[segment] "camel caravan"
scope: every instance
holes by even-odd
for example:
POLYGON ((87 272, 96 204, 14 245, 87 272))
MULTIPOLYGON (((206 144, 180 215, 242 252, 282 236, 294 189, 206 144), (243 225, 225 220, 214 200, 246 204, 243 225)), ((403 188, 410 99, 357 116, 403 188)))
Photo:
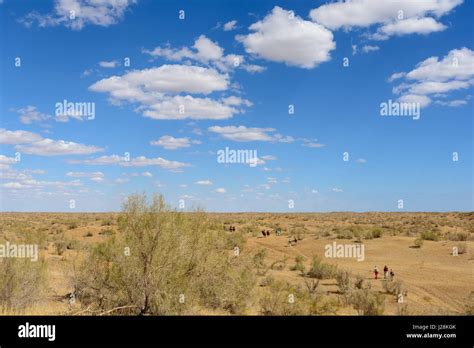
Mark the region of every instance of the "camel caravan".
MULTIPOLYGON (((281 228, 276 228, 274 229, 265 229, 261 230, 261 236, 257 237, 259 238, 264 238, 269 237, 273 234, 278 237, 282 236, 282 232, 281 228)), ((297 244, 298 240, 296 236, 292 235, 288 237, 288 246, 292 246, 297 244)), ((235 232, 236 231, 236 227, 232 225, 228 226, 227 227, 224 223, 224 230, 231 232, 235 232)))

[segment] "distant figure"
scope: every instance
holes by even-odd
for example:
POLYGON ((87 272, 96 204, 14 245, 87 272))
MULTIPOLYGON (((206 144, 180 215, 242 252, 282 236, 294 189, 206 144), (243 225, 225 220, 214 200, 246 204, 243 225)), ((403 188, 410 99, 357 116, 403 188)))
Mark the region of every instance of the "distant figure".
POLYGON ((264 230, 261 231, 261 232, 264 238, 265 236, 266 238, 266 234, 264 230))
POLYGON ((387 266, 388 265, 385 265, 383 271, 384 269, 384 279, 387 279, 389 274, 388 270, 389 272, 389 270, 387 266))
POLYGON ((266 236, 270 236, 270 231, 268 230, 267 229, 266 236))
POLYGON ((393 280, 395 274, 394 273, 392 269, 390 269, 390 279, 393 280))
POLYGON ((234 232, 235 232, 235 226, 231 226, 231 231, 234 232))
POLYGON ((292 245, 297 243, 297 238, 295 236, 291 236, 293 237, 290 237, 288 242, 291 247, 292 245))
POLYGON ((275 232, 276 236, 280 236, 281 234, 281 230, 280 229, 276 229, 275 232))
POLYGON ((374 273, 375 279, 378 279, 378 274, 379 272, 377 266, 375 266, 374 269, 374 273))

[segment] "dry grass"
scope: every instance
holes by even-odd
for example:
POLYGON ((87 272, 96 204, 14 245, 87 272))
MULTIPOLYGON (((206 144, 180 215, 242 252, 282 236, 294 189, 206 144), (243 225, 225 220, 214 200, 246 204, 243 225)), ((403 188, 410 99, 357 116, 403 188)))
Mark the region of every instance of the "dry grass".
POLYGON ((185 233, 173 239, 171 232, 165 232, 156 246, 158 263, 151 263, 151 271, 140 279, 133 275, 140 265, 138 256, 133 262, 120 260, 117 253, 127 243, 149 245, 147 241, 128 239, 123 229, 123 213, 0 213, 0 243, 6 240, 39 244, 42 263, 18 263, 0 258, 0 274, 13 273, 15 281, 1 293, 4 314, 66 314, 81 313, 132 314, 143 312, 143 293, 154 299, 145 312, 149 314, 282 314, 286 315, 373 314, 396 315, 401 313, 390 284, 381 280, 374 280, 371 271, 376 264, 380 269, 386 264, 395 271, 395 281, 402 280, 410 314, 460 314, 472 312, 473 265, 474 213, 372 213, 284 214, 256 213, 222 214, 187 213, 167 220, 171 225, 181 223, 185 233), (354 259, 324 259, 324 247, 335 240, 339 243, 362 242, 365 247, 365 260, 359 263, 354 259), (76 302, 70 304, 67 295, 75 290, 80 279, 89 287, 89 298, 78 296, 76 302), (186 251, 197 227, 203 232, 194 259, 186 251), (193 277, 186 274, 184 265, 191 260, 203 274, 193 277), (282 228, 283 236, 259 237, 261 229, 272 230, 277 227, 282 228), (289 236, 297 236, 297 244, 290 247, 287 242, 289 236), (96 279, 79 278, 81 272, 96 275, 96 279), (452 256, 452 248, 461 244, 459 256, 452 256), (182 293, 186 294, 185 306, 176 301, 182 293), (99 292, 90 291, 95 281, 100 281, 99 292), (235 225, 237 232, 228 232, 223 227, 235 225), (421 248, 414 248, 413 242, 418 237, 421 248), (239 258, 232 257, 236 246, 240 252, 239 258), (115 264, 114 272, 109 273, 109 261, 115 264), (164 297, 156 289, 165 289, 168 295, 164 297), (296 295, 293 303, 288 302, 289 294, 296 295), (20 288, 18 284, 30 284, 20 288))

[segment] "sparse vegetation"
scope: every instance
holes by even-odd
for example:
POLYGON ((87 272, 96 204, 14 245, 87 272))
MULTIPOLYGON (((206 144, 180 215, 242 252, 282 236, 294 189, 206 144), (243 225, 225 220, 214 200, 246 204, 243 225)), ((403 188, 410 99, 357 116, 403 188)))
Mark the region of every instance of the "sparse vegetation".
POLYGON ((307 272, 307 276, 312 278, 325 279, 332 278, 335 276, 336 272, 337 266, 329 264, 323 263, 320 258, 315 256, 313 258, 310 270, 307 272))

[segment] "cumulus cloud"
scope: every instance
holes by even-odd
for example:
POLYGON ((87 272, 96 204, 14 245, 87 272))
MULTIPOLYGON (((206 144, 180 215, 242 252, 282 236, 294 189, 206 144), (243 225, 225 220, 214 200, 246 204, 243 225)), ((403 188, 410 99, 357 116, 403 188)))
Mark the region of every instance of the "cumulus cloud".
POLYGON ((46 138, 32 143, 21 145, 16 145, 15 149, 23 153, 32 155, 45 156, 75 155, 83 155, 95 153, 105 150, 104 149, 96 146, 91 146, 73 142, 61 140, 54 140, 46 138))
POLYGON ((205 186, 209 186, 213 184, 212 181, 208 180, 199 180, 201 181, 197 181, 196 184, 199 185, 205 186))
POLYGON ((442 31, 447 28, 444 24, 437 22, 434 18, 429 17, 420 18, 416 17, 401 20, 383 25, 371 38, 378 40, 383 40, 387 39, 391 36, 399 36, 411 34, 417 34, 426 35, 430 33, 442 31))
POLYGON ((213 126, 208 128, 208 130, 219 135, 225 139, 242 142, 253 141, 263 141, 286 142, 290 142, 294 139, 291 137, 287 137, 280 135, 282 134, 275 133, 275 129, 271 128, 261 128, 241 126, 213 126))
POLYGON ((438 18, 448 13, 457 6, 462 4, 463 0, 426 0, 420 1, 404 0, 390 1, 368 0, 349 0, 347 1, 339 1, 322 5, 310 11, 310 16, 312 20, 323 25, 331 30, 359 28, 369 27, 373 25, 395 25, 387 29, 387 34, 396 34, 401 35, 415 33, 426 33, 431 30, 440 31, 440 23, 436 24, 433 18, 426 20, 426 16, 433 16, 438 18), (414 19, 410 22, 404 22, 410 27, 405 29, 396 23, 399 20, 404 21, 408 19, 414 19))
POLYGON ((192 47, 173 48, 168 45, 164 47, 159 46, 151 50, 142 50, 153 57, 162 57, 170 61, 180 62, 184 60, 191 60, 217 69, 221 71, 227 72, 237 68, 241 68, 252 73, 257 72, 261 72, 266 69, 264 67, 247 63, 245 57, 241 55, 232 54, 224 55, 224 49, 217 43, 208 38, 204 35, 200 35, 195 41, 192 47))
POLYGON ((182 138, 176 138, 172 136, 166 135, 161 137, 157 140, 153 141, 150 142, 150 145, 156 146, 160 146, 166 149, 173 150, 182 148, 186 148, 191 146, 191 144, 199 144, 202 142, 195 140, 190 140, 190 139, 186 137, 182 138))
POLYGON ((220 193, 226 193, 226 190, 223 188, 217 188, 215 191, 215 192, 220 193))
POLYGON ((39 27, 43 27, 63 25, 74 30, 80 30, 87 25, 94 25, 106 27, 117 23, 124 15, 126 11, 131 5, 136 3, 136 0, 55 0, 52 13, 42 14, 35 11, 28 14, 19 21, 29 27, 36 23, 39 27))
POLYGON ((223 30, 226 31, 230 31, 235 29, 237 24, 237 21, 235 20, 233 20, 228 22, 223 25, 223 30))
MULTIPOLYGON (((442 94, 445 98, 450 92, 466 90, 470 89, 474 83, 474 52, 466 47, 458 49, 453 49, 444 58, 435 57, 431 57, 423 61, 416 65, 415 69, 408 72, 401 72, 393 74, 389 79, 389 82, 401 79, 405 80, 393 88, 393 93, 399 96, 399 100, 405 102, 419 102, 421 107, 427 106, 432 102, 433 98, 439 98, 442 94)), ((465 104, 465 102, 450 104, 450 101, 437 101, 437 105, 460 106, 465 104)))
POLYGON ((15 111, 19 114, 20 118, 20 122, 24 124, 31 124, 35 122, 39 122, 38 123, 49 120, 51 117, 50 115, 39 112, 35 106, 30 105, 23 108, 17 109, 13 111, 15 111))
POLYGON ((105 175, 101 172, 68 172, 67 171, 66 176, 70 177, 85 178, 89 178, 91 181, 100 182, 104 181, 105 175))
POLYGON ((29 143, 43 139, 40 135, 27 131, 22 130, 10 131, 3 128, 0 131, 0 144, 12 144, 12 145, 29 143))
POLYGON ((246 52, 253 55, 267 60, 284 63, 290 66, 293 66, 310 69, 315 67, 321 63, 330 60, 330 52, 335 49, 336 45, 331 31, 319 24, 304 20, 293 13, 276 6, 264 19, 252 24, 249 28, 252 33, 245 35, 239 35, 235 38, 244 45, 246 52))
POLYGON ((163 65, 159 67, 133 71, 120 76, 113 76, 99 81, 90 86, 89 89, 96 92, 108 93, 113 102, 119 103, 124 101, 140 105, 135 109, 145 116, 155 119, 226 119, 244 111, 242 107, 247 106, 250 102, 238 97, 234 97, 236 102, 230 105, 227 101, 228 98, 218 99, 198 97, 188 94, 196 94, 207 95, 214 92, 221 92, 229 89, 229 74, 221 73, 214 68, 184 65, 163 65))

